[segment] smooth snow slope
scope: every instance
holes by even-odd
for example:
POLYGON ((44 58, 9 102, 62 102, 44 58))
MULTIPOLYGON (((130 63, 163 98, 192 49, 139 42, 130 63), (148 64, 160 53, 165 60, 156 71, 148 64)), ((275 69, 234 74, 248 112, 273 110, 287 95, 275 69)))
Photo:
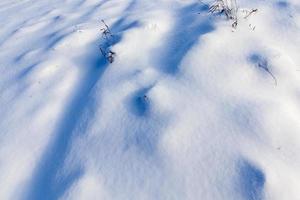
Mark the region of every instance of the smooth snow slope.
POLYGON ((208 5, 212 1, 180 0, 1 0, 0 9, 0 200, 46 200, 50 199, 115 200, 280 200, 300 200, 300 4, 298 0, 239 0, 239 21, 236 29, 231 28, 231 23, 222 16, 208 14, 208 5), (115 61, 110 65, 100 53, 99 46, 105 44, 105 39, 101 34, 101 19, 105 20, 114 35, 110 44, 113 51, 117 53, 115 61), (256 7, 259 11, 245 19, 246 11, 256 7))

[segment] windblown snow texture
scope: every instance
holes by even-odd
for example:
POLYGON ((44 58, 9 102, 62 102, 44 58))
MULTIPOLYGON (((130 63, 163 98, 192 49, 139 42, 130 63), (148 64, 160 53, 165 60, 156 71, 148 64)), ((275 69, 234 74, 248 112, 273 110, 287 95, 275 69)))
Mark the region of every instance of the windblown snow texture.
POLYGON ((213 1, 179 0, 1 0, 0 9, 0 200, 96 200, 251 200, 300 200, 300 56, 300 4, 298 0, 238 0, 238 24, 236 28, 232 27, 232 21, 219 13, 209 13, 209 7, 213 1), (115 52, 114 62, 110 63, 100 51, 100 47, 107 51, 115 52), (112 36, 108 38, 102 35, 104 24, 102 20, 109 26, 112 36), (247 16, 252 9, 258 10, 247 16))

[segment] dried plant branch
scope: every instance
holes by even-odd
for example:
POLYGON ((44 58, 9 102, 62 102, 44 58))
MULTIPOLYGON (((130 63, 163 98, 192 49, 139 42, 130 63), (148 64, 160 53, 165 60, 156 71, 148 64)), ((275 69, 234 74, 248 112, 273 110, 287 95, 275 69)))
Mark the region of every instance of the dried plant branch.
POLYGON ((102 45, 99 46, 101 53, 106 60, 110 62, 108 63, 113 63, 115 59, 116 53, 110 49, 110 48, 112 44, 111 39, 112 41, 113 35, 109 27, 105 22, 106 21, 102 20, 101 21, 104 25, 104 27, 100 29, 102 33, 102 36, 104 36, 104 40, 105 40, 102 45))
POLYGON ((250 11, 249 12, 244 18, 245 19, 246 19, 251 15, 254 13, 255 13, 259 10, 257 9, 253 9, 250 11))
POLYGON ((236 0, 217 0, 210 6, 209 11, 211 13, 217 13, 224 14, 228 20, 233 20, 232 27, 235 28, 237 27, 238 23, 237 13, 238 9, 237 5, 236 0))

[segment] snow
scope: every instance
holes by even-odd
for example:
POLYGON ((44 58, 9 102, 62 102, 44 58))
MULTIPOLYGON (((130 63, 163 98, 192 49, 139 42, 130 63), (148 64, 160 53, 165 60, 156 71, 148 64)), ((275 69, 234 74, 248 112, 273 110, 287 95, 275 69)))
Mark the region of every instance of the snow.
POLYGON ((239 0, 238 23, 237 28, 231 28, 232 21, 219 14, 212 14, 207 11, 212 1, 175 0, 1 0, 0 5, 0 74, 0 200, 80 199, 149 200, 157 199, 254 200, 300 200, 300 103, 300 4, 298 0, 239 0), (99 47, 116 52, 115 62, 109 63, 101 53, 99 47), (101 28, 105 28, 102 18, 109 27, 113 35, 107 41, 101 33, 101 28), (252 9, 259 9, 245 19, 246 13, 252 9))

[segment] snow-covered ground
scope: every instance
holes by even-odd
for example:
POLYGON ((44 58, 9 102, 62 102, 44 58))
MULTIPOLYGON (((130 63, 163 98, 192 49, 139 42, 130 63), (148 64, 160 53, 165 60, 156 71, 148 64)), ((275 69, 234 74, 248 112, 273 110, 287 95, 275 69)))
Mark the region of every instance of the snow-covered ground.
POLYGON ((300 200, 300 0, 239 0, 238 25, 235 29, 231 27, 232 22, 221 15, 208 13, 208 8, 212 1, 180 0, 0 0, 0 200, 48 200, 52 199, 111 200, 300 200), (115 61, 110 64, 101 54, 99 47, 116 52, 115 61), (114 36, 102 36, 103 19, 114 36), (251 9, 259 10, 247 17, 251 9))

